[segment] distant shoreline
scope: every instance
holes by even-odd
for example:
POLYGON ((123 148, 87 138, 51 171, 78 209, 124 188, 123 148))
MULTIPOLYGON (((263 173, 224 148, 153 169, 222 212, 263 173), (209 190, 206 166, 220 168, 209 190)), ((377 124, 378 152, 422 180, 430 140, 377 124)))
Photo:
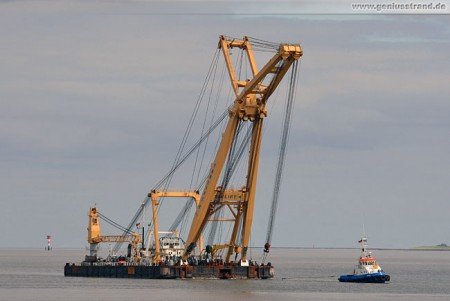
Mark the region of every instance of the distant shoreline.
POLYGON ((420 246, 415 248, 417 250, 423 250, 440 251, 450 251, 450 247, 448 246, 420 246))

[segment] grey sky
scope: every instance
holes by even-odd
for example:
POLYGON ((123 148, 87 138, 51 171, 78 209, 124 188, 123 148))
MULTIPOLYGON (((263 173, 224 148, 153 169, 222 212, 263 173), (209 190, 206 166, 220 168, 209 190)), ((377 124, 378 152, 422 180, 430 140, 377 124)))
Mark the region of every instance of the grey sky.
MULTIPOLYGON (((312 15, 154 14, 182 8, 180 3, 163 5, 141 1, 105 2, 85 1, 38 2, 32 1, 0 1, 0 227, 0 247, 43 247, 48 233, 53 235, 55 247, 83 247, 85 243, 88 207, 97 202, 103 213, 122 224, 127 224, 146 194, 171 165, 207 71, 220 34, 239 37, 246 35, 276 42, 300 42, 304 50, 287 160, 273 242, 274 246, 312 246, 353 247, 361 234, 363 223, 372 245, 383 247, 410 247, 450 242, 450 138, 450 15, 312 15)), ((257 209, 252 244, 262 247, 266 231, 267 203, 263 200, 257 209)), ((277 148, 263 151, 260 183, 272 183, 267 162, 273 162, 277 148)), ((190 11, 204 12, 200 2, 183 1, 190 11)), ((220 2, 213 4, 227 12, 238 10, 220 2)), ((257 194, 261 197, 271 192, 265 186, 257 194)))

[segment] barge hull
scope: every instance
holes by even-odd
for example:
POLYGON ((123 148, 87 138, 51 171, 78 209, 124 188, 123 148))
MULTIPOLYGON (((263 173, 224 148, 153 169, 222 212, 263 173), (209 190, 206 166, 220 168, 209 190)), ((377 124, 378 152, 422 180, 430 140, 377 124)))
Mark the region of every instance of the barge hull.
POLYGON ((109 265, 77 265, 67 263, 64 268, 64 275, 70 277, 87 277, 110 278, 124 278, 147 279, 172 279, 193 278, 208 279, 206 278, 217 279, 264 279, 273 278, 274 274, 274 266, 223 266, 219 265, 215 266, 192 266, 188 265, 182 266, 153 266, 135 265, 123 266, 117 265, 113 266, 109 265))

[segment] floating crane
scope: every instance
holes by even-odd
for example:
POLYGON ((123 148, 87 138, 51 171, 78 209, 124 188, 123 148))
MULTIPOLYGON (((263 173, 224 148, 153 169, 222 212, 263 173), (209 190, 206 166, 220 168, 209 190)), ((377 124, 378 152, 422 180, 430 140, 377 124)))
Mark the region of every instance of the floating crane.
MULTIPOLYGON (((268 115, 267 105, 270 97, 277 88, 287 72, 291 69, 291 77, 275 183, 270 219, 264 253, 264 259, 269 251, 274 219, 277 203, 293 100, 298 61, 303 54, 300 44, 276 44, 246 37, 239 39, 220 36, 217 54, 222 53, 231 84, 234 101, 228 106, 227 110, 207 131, 203 132, 198 142, 184 155, 179 152, 171 170, 149 193, 127 228, 118 227, 124 231, 123 235, 105 236, 100 235, 99 215, 96 207, 91 208, 89 216, 88 239, 90 246, 90 257, 86 257, 92 264, 96 262, 98 242, 118 242, 113 250, 117 251, 123 241, 129 243, 129 265, 136 265, 140 262, 150 267, 144 271, 128 270, 128 276, 138 274, 137 278, 175 278, 211 276, 222 278, 236 277, 241 278, 273 278, 273 269, 272 264, 256 266, 248 258, 248 253, 254 210, 263 125, 265 119, 268 115), (227 118, 226 124, 209 170, 199 189, 169 191, 170 178, 181 165, 207 138, 210 133, 227 118), (178 230, 160 232, 158 212, 161 204, 160 199, 172 197, 192 199, 184 208, 177 219, 183 217, 191 204, 195 204, 195 211, 185 242, 180 238, 178 230), (152 207, 152 221, 149 225, 148 240, 153 236, 154 240, 151 251, 149 240, 146 247, 138 248, 143 238, 130 230, 135 225, 149 202, 152 207), (203 233, 208 225, 214 230, 214 223, 230 223, 230 231, 227 238, 221 242, 204 244, 203 233), (250 78, 241 79, 241 72, 236 73, 231 60, 231 51, 234 47, 244 53, 251 72, 250 78), (239 189, 232 188, 230 182, 238 162, 248 145, 248 152, 245 164, 245 177, 239 185, 239 189), (253 51, 254 45, 268 48, 275 53, 262 68, 258 69, 253 51), (173 234, 177 235, 160 237, 160 234, 173 234), (182 240, 185 249, 179 247, 182 240), (216 254, 224 252, 220 259, 216 254), (242 134, 244 126, 248 132, 242 134), (226 216, 218 214, 226 211, 226 216), (166 187, 161 188, 164 182, 166 187)), ((77 266, 66 264, 65 276, 83 276, 92 272, 88 268, 86 271, 77 266)), ((121 277, 119 271, 112 276, 101 270, 92 273, 101 277, 121 277)), ((176 228, 177 222, 171 228, 176 228)))

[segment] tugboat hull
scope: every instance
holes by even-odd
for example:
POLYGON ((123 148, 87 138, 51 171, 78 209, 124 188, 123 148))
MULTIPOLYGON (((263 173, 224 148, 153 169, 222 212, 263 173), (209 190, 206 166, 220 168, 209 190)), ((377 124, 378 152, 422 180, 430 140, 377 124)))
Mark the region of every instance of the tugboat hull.
POLYGON ((380 272, 376 273, 367 274, 355 275, 341 275, 338 280, 341 282, 346 282, 365 283, 385 283, 386 281, 390 281, 390 276, 386 274, 383 272, 380 272))

